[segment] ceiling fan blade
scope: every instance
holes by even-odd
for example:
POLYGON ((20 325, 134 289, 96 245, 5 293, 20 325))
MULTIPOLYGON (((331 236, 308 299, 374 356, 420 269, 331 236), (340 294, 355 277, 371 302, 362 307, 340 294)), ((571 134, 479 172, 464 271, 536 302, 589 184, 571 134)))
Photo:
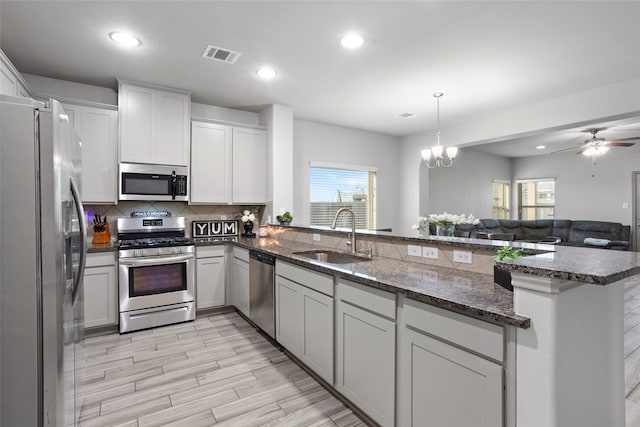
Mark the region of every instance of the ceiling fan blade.
POLYGON ((640 140, 640 136, 636 136, 638 137, 620 138, 614 140, 608 141, 611 142, 622 142, 627 141, 640 140))
POLYGON ((629 147, 635 145, 635 143, 627 142, 612 141, 608 141, 606 144, 606 146, 613 147, 617 146, 618 147, 629 147))

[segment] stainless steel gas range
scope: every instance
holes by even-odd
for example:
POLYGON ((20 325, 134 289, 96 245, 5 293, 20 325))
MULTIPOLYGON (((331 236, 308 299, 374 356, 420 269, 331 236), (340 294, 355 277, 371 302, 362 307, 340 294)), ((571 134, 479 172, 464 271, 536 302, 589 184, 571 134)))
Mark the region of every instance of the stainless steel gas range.
POLYGON ((119 274, 119 289, 120 333, 128 332, 195 319, 195 247, 192 239, 185 238, 185 218, 164 216, 139 216, 128 218, 118 218, 119 274))

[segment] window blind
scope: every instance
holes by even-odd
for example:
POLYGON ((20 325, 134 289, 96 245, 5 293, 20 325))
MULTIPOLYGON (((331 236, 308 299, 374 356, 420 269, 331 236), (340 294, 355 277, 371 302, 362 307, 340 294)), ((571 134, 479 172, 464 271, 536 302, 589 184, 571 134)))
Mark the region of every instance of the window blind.
MULTIPOLYGON (((375 228, 374 206, 375 200, 375 186, 371 184, 376 171, 310 166, 310 225, 330 226, 338 210, 344 207, 352 209, 356 217, 356 228, 362 229, 375 228)), ((341 215, 337 223, 337 227, 351 228, 351 222, 350 215, 341 215)))

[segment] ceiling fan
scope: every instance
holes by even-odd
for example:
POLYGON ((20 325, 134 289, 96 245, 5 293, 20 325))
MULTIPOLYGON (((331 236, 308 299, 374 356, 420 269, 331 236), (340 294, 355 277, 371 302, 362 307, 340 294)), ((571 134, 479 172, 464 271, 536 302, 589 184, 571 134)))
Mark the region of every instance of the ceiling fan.
POLYGON ((585 140, 583 145, 578 150, 576 154, 582 154, 586 156, 598 156, 606 153, 610 147, 630 147, 636 144, 633 142, 629 142, 627 141, 640 140, 640 136, 634 137, 615 139, 617 140, 607 140, 606 138, 598 137, 596 133, 607 128, 595 128, 587 131, 591 134, 591 138, 585 140))

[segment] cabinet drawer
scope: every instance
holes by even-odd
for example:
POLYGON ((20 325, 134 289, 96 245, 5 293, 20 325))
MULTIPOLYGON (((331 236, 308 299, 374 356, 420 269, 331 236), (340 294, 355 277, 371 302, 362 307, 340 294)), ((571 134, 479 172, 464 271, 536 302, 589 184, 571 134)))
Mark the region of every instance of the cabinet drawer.
POLYGON ((396 296, 395 294, 342 279, 338 279, 338 295, 339 299, 377 314, 395 320, 396 316, 396 296))
POLYGON ((276 264, 276 274, 314 290, 329 296, 334 296, 333 277, 328 275, 287 263, 278 261, 276 264))
POLYGON ((206 246, 202 247, 196 247, 196 258, 217 257, 221 257, 225 255, 225 246, 206 246))
POLYGON ((439 337, 446 341, 450 342, 486 356, 497 361, 504 361, 504 327, 472 318, 413 300, 405 299, 402 311, 403 321, 408 325, 429 335, 439 337))
POLYGON ((106 252, 104 253, 93 253, 87 254, 86 267, 88 268, 92 267, 105 266, 110 266, 115 265, 115 254, 112 252, 106 252))

